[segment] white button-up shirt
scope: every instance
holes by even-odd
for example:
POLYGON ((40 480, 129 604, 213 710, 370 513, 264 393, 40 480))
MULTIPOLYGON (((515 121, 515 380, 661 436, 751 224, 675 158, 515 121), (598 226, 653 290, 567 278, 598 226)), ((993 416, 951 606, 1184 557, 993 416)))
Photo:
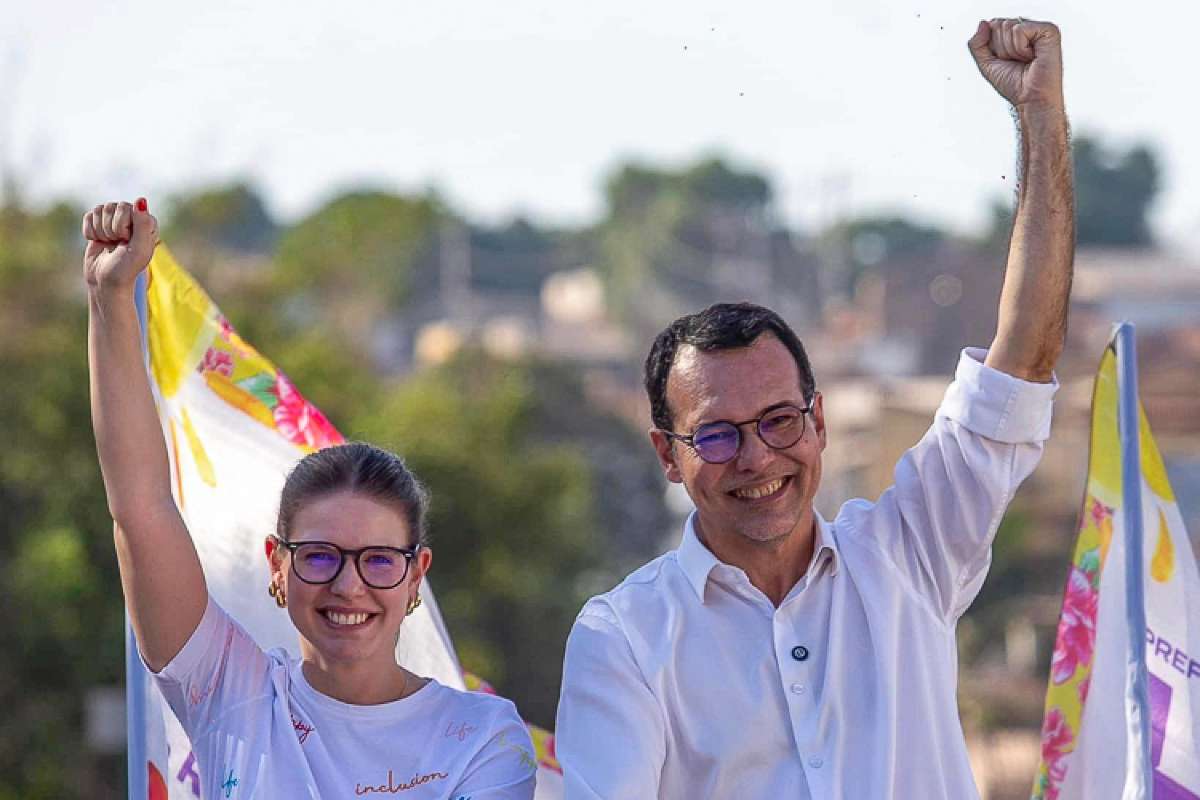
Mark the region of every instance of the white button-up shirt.
POLYGON ((1014 490, 1037 464, 1049 429, 1055 384, 1028 383, 982 365, 983 350, 967 350, 928 433, 896 465, 894 485, 874 503, 859 499, 846 503, 831 522, 818 517, 814 555, 808 571, 776 608, 741 569, 719 561, 697 538, 689 517, 680 547, 640 568, 613 590, 590 600, 580 613, 567 644, 556 740, 568 800, 587 798, 817 798, 832 800, 963 800, 977 797, 958 715, 955 624, 982 585, 990 559, 990 543, 1014 490))

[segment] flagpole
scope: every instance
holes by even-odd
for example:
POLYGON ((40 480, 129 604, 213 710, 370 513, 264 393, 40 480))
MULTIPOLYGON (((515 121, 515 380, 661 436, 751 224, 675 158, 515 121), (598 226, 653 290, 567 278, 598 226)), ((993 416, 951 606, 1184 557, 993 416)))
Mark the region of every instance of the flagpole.
MULTIPOLYGON (((127 752, 127 777, 128 797, 132 800, 147 800, 149 791, 149 780, 146 733, 147 729, 146 686, 146 671, 140 657, 134 633, 126 607, 125 616, 125 645, 127 752)), ((146 336, 147 311, 146 292, 147 272, 143 271, 138 277, 135 289, 135 304, 142 333, 142 348, 147 357, 146 336)))
POLYGON ((1122 800, 1151 800, 1154 768, 1151 759, 1150 716, 1146 659, 1146 619, 1144 595, 1144 575, 1141 452, 1139 429, 1140 409, 1138 394, 1135 334, 1133 323, 1124 322, 1118 325, 1113 337, 1118 371, 1118 414, 1122 471, 1122 506, 1125 536, 1127 617, 1129 643, 1126 677, 1128 716, 1127 778, 1122 800), (1141 783, 1130 792, 1129 776, 1137 776, 1141 783))

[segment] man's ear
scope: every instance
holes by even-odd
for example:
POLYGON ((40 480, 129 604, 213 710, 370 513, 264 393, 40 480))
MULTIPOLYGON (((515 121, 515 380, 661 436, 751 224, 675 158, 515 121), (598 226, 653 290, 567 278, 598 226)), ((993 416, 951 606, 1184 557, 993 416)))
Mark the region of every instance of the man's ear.
POLYGON ((676 461, 676 453, 673 440, 660 429, 652 428, 648 432, 667 480, 674 483, 683 483, 682 473, 676 461))
POLYGON ((820 450, 822 451, 826 448, 827 441, 826 428, 823 411, 823 395, 819 392, 814 392, 810 415, 812 422, 813 429, 818 438, 820 450))

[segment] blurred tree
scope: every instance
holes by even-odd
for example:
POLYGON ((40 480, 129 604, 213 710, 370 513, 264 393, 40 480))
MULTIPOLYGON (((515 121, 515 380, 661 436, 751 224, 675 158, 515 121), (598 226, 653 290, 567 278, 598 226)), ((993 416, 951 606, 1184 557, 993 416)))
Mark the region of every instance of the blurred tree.
POLYGON ((825 277, 834 293, 846 296, 852 296, 860 278, 867 273, 885 274, 891 264, 897 264, 932 253, 947 237, 943 230, 899 216, 869 216, 842 221, 819 234, 824 260, 825 277))
POLYGON ((95 685, 119 685, 122 679, 123 621, 111 534, 90 426, 86 366, 86 327, 80 264, 79 211, 61 204, 39 213, 11 202, 0 208, 0 375, 0 417, 6 437, 0 453, 0 545, 11 567, 0 574, 0 604, 13 611, 0 630, 0 741, 0 798, 116 796, 123 779, 123 765, 116 758, 103 762, 85 749, 82 698, 95 685))
POLYGON ((321 292, 375 294, 392 303, 402 303, 411 288, 411 282, 419 260, 429 255, 436 242, 437 225, 444 213, 432 197, 405 197, 381 192, 359 191, 339 196, 296 224, 281 237, 276 258, 276 276, 282 289, 314 289, 321 292))
POLYGON ((169 202, 162 236, 175 250, 202 248, 214 248, 229 253, 267 255, 274 246, 280 230, 267 210, 260 195, 248 184, 240 182, 226 186, 207 188, 191 193, 176 195, 169 202))
POLYGON ((1153 241, 1147 220, 1150 208, 1160 188, 1160 169, 1156 155, 1145 144, 1137 144, 1122 151, 1090 136, 1077 136, 1073 142, 1077 194, 1078 244, 1130 247, 1150 245, 1153 241))
POLYGON ((299 328, 314 325, 341 335, 357 355, 369 354, 380 324, 391 311, 404 305, 419 284, 431 284, 436 273, 438 234, 446 215, 434 197, 407 197, 372 191, 361 191, 342 194, 281 235, 275 259, 273 289, 299 328))
POLYGON ((672 318, 719 300, 748 299, 764 302, 771 298, 774 267, 773 229, 770 219, 771 187, 765 178, 753 172, 736 170, 720 159, 707 159, 674 173, 629 163, 616 171, 606 182, 607 215, 593 233, 597 264, 606 282, 611 306, 644 338, 652 335, 672 318))
POLYGON ((471 262, 471 283, 475 289, 481 291, 518 292, 535 295, 539 293, 546 277, 553 272, 581 263, 579 257, 572 258, 572 236, 540 227, 524 217, 519 217, 503 226, 492 228, 476 226, 470 230, 471 262))
MULTIPOLYGON (((1091 134, 1074 137, 1072 144, 1076 189, 1077 241, 1080 246, 1142 247, 1154 244, 1148 218, 1151 207, 1161 187, 1161 169, 1158 157, 1148 145, 1139 143, 1123 150, 1091 134)), ((994 199, 990 202, 990 224, 983 243, 994 249, 1007 248, 1013 220, 1013 203, 994 199)))

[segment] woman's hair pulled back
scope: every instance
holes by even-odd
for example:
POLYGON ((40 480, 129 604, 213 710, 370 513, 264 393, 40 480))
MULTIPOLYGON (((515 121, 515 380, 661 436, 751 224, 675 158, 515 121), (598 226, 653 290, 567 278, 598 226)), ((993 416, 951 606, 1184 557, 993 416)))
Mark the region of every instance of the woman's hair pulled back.
POLYGON ((294 518, 305 503, 335 492, 346 490, 372 498, 401 510, 412 533, 420 544, 427 544, 427 513, 429 505, 429 493, 399 456, 364 442, 352 442, 323 449, 310 454, 298 462, 286 479, 281 495, 277 525, 277 535, 286 541, 289 537, 294 518))

